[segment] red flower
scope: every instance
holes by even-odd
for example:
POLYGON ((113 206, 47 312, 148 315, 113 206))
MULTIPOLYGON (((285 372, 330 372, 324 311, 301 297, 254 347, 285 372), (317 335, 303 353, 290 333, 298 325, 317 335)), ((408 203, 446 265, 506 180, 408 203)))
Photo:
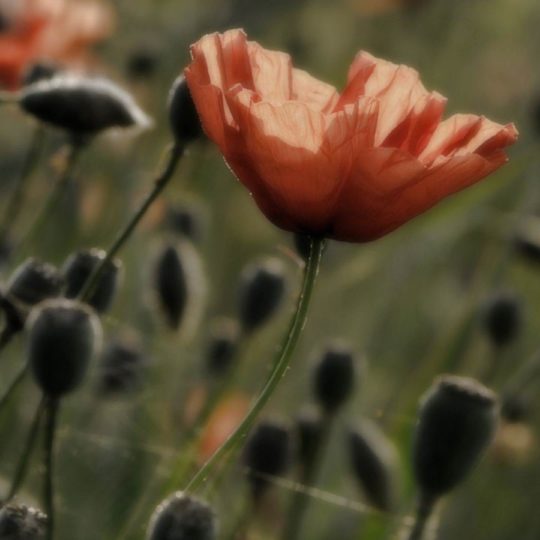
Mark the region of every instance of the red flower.
POLYGON ((105 38, 111 33, 113 21, 112 12, 103 3, 90 0, 19 0, 15 3, 0 0, 0 16, 5 26, 0 32, 0 85, 13 89, 18 88, 25 70, 33 63, 43 60, 50 60, 60 64, 79 65, 85 64, 89 58, 88 47, 92 44, 105 38))
POLYGON ((448 196, 480 180, 508 161, 503 149, 517 139, 517 131, 512 124, 502 126, 483 117, 460 114, 441 121, 446 99, 438 93, 426 91, 415 70, 378 59, 365 52, 358 53, 349 71, 347 84, 341 95, 332 87, 293 67, 287 54, 266 50, 254 42, 248 42, 242 30, 232 30, 225 33, 205 36, 191 47, 192 60, 185 73, 193 99, 207 135, 216 142, 232 170, 252 194, 259 207, 272 222, 284 229, 356 242, 368 241, 388 233, 448 196))

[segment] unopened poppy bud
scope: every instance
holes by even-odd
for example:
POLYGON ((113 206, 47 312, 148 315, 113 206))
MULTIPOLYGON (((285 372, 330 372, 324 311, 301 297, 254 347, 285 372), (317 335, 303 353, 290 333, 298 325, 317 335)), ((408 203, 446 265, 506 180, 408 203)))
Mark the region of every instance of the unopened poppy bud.
POLYGON ((178 250, 171 245, 165 247, 158 257, 155 272, 155 287, 159 303, 168 324, 172 329, 177 329, 180 325, 185 312, 188 300, 188 286, 185 266, 178 250))
POLYGON ((182 492, 177 492, 163 501, 156 509, 151 519, 147 535, 147 540, 215 540, 217 536, 217 527, 215 514, 208 504, 192 496, 182 492))
POLYGON ((228 372, 234 359, 237 350, 240 332, 236 321, 226 319, 221 321, 213 327, 208 346, 206 355, 207 369, 209 373, 219 376, 228 372))
POLYGON ((20 265, 14 272, 7 283, 6 294, 10 298, 28 305, 33 305, 38 303, 47 298, 59 296, 61 292, 63 284, 63 279, 59 271, 52 265, 34 258, 30 258, 20 265))
POLYGON ((496 397, 494 393, 474 379, 455 376, 443 376, 438 378, 422 399, 418 422, 415 433, 413 457, 414 471, 418 485, 425 496, 435 498, 445 494, 462 481, 479 460, 491 441, 495 432, 498 414, 496 397))
POLYGON ((21 108, 27 113, 44 122, 78 135, 93 135, 110 128, 148 127, 150 123, 149 119, 143 111, 137 105, 129 94, 108 80, 102 79, 90 79, 62 76, 58 76, 45 81, 41 81, 23 88, 19 101, 21 108))
POLYGON ((82 381, 87 371, 91 359, 96 349, 100 334, 99 321, 92 310, 87 306, 76 301, 64 299, 52 299, 44 302, 35 307, 30 314, 28 322, 28 353, 29 363, 35 379, 45 394, 54 397, 59 397, 74 390, 82 381))
POLYGON ((521 304, 515 295, 508 293, 501 293, 491 298, 488 303, 485 309, 484 324, 485 329, 489 338, 495 346, 500 347, 507 345, 516 338, 521 328, 522 318, 521 304))
POLYGON ((8 505, 0 508, 0 539, 7 540, 45 540, 47 518, 45 514, 34 508, 21 505, 19 506, 8 505))
POLYGON ((299 463, 303 466, 308 467, 313 463, 319 447, 323 431, 323 419, 319 413, 313 409, 307 409, 299 414, 296 419, 295 425, 298 436, 298 446, 297 451, 299 463))
POLYGON ((268 485, 268 481, 264 476, 278 476, 284 474, 291 462, 292 448, 290 429, 283 424, 268 420, 260 423, 256 426, 248 439, 244 450, 243 461, 248 470, 248 476, 254 498, 258 500, 268 485))
POLYGON ((177 143, 183 146, 202 136, 202 127, 186 81, 182 74, 174 82, 169 93, 168 104, 170 127, 177 143))
POLYGON ((140 386, 143 369, 148 362, 146 357, 139 347, 127 340, 116 340, 109 343, 105 348, 101 356, 101 360, 100 364, 101 372, 99 387, 101 393, 110 395, 128 392, 135 390, 140 386))
POLYGON ((159 55, 157 50, 149 44, 145 46, 141 46, 131 52, 127 60, 126 67, 127 74, 133 79, 147 79, 153 76, 155 73, 159 63, 159 55))
POLYGON ((529 417, 531 408, 528 400, 524 395, 518 394, 508 394, 501 399, 502 402, 501 407, 501 416, 507 423, 517 423, 525 421, 529 417))
MULTIPOLYGON (((87 281, 95 269, 105 258, 107 254, 102 250, 94 249, 77 252, 69 256, 62 269, 66 284, 65 293, 66 298, 76 298, 83 289, 87 281)), ((89 298, 86 302, 94 308, 98 313, 104 313, 110 308, 117 290, 121 265, 119 260, 114 260, 108 262, 100 276, 89 298)))
POLYGON ((540 263, 540 219, 536 217, 528 217, 520 226, 514 234, 512 241, 513 246, 516 252, 526 260, 536 264, 540 263))
POLYGON ((252 332, 263 324, 276 312, 284 297, 286 287, 284 267, 279 259, 269 259, 262 263, 251 265, 242 273, 240 286, 239 317, 242 328, 246 332, 252 332))
POLYGON ((52 63, 48 62, 39 62, 33 64, 27 69, 23 75, 22 86, 27 86, 41 81, 50 79, 59 73, 58 66, 52 63))
POLYGON ((385 512, 394 508, 396 497, 396 480, 395 475, 397 458, 395 449, 390 442, 376 425, 369 421, 365 420, 355 429, 348 432, 348 447, 354 474, 369 504, 385 512))
POLYGON ((354 388, 355 382, 355 359, 353 353, 349 349, 342 347, 335 346, 326 350, 321 357, 316 366, 314 372, 313 390, 317 401, 320 404, 324 411, 331 414, 341 407, 350 396, 354 388))
POLYGON ((166 221, 167 226, 170 230, 195 242, 200 240, 202 235, 202 229, 201 218, 197 209, 186 205, 181 205, 183 206, 171 207, 168 209, 166 221))

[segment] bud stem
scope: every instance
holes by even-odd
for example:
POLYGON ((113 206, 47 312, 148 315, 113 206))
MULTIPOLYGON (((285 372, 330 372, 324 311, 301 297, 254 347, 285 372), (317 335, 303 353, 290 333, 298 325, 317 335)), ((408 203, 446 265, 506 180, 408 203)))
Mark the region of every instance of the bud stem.
POLYGON ((212 471, 226 455, 235 450, 244 439, 255 422, 259 414, 270 398, 289 367, 290 361, 306 321, 309 304, 320 265, 325 240, 321 238, 312 238, 310 244, 310 254, 305 268, 302 289, 298 299, 297 305, 284 341, 274 361, 271 372, 261 392, 238 427, 199 470, 185 488, 185 492, 193 492, 200 488, 212 471))
POLYGON ((108 265, 130 237, 138 224, 154 201, 160 194, 166 186, 172 177, 178 163, 184 152, 184 148, 178 144, 174 144, 171 149, 166 163, 164 169, 155 180, 153 188, 126 225, 121 231, 107 252, 106 256, 102 260, 94 269, 81 291, 78 298, 85 303, 92 295, 97 284, 103 272, 108 265))
POLYGON ((2 505, 9 503, 17 493, 25 479, 29 463, 36 440, 44 410, 44 399, 42 399, 38 405, 23 449, 8 493, 2 502, 2 505))
MULTIPOLYGON (((321 432, 311 460, 305 464, 298 482, 309 489, 315 486, 321 467, 324 455, 330 439, 335 416, 332 414, 325 414, 322 420, 321 432)), ((283 540, 296 540, 300 533, 304 516, 310 500, 309 496, 303 491, 296 491, 293 496, 288 512, 283 533, 283 540)))
POLYGON ((428 521, 432 514, 436 500, 435 498, 424 494, 420 496, 414 525, 407 539, 408 540, 428 540, 425 534, 428 521))
POLYGON ((46 411, 46 420, 44 452, 44 466, 45 470, 44 493, 44 509, 47 515, 47 525, 46 540, 53 540, 54 530, 54 472, 53 468, 54 462, 54 442, 58 415, 59 401, 57 398, 47 397, 45 407, 46 411))

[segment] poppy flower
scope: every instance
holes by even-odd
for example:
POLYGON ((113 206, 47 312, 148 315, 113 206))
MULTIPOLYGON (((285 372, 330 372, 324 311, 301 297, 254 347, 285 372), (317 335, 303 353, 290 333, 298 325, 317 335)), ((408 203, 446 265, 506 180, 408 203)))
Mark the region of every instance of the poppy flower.
POLYGON ((88 51, 90 45, 104 39, 111 33, 113 20, 111 11, 104 3, 91 0, 21 0, 15 3, 4 0, 0 0, 0 17, 3 23, 0 32, 0 85, 15 90, 21 83, 25 70, 38 61, 52 61, 60 64, 80 67, 87 64, 90 58, 88 51))
POLYGON ((480 180, 508 161, 503 149, 517 139, 517 131, 512 124, 500 125, 485 118, 469 114, 458 114, 442 121, 446 98, 425 89, 414 69, 376 58, 365 52, 358 53, 349 70, 347 85, 340 95, 334 88, 293 67, 288 54, 266 50, 257 43, 248 41, 242 30, 231 30, 221 34, 206 35, 191 47, 192 61, 184 72, 205 132, 219 147, 232 171, 250 191, 261 210, 274 224, 286 230, 354 242, 364 242, 383 236, 448 196, 480 180))

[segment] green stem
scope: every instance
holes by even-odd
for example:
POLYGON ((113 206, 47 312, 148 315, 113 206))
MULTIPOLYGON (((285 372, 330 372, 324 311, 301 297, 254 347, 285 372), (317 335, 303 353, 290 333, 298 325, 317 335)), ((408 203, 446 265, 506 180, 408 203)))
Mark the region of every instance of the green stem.
POLYGON ((0 398, 0 411, 2 411, 3 407, 9 402, 12 396, 24 379, 28 368, 27 364, 23 364, 20 368, 13 379, 0 398))
POLYGON ((1 504, 8 504, 17 493, 25 479, 33 449, 34 449, 36 440, 44 410, 44 400, 42 399, 38 405, 24 446, 14 475, 11 484, 9 491, 1 504))
POLYGON ((24 193, 27 183, 35 169, 43 149, 45 138, 45 134, 44 129, 40 126, 36 126, 34 130, 30 144, 27 151, 22 170, 6 203, 3 218, 0 222, 0 241, 9 238, 9 233, 15 222, 23 205, 24 193))
MULTIPOLYGON (((300 483, 309 488, 314 487, 317 481, 325 452, 329 442, 335 415, 326 415, 322 421, 321 432, 313 455, 310 461, 306 463, 300 479, 300 483)), ((302 491, 295 491, 291 504, 289 508, 284 530, 283 535, 283 540, 296 540, 301 532, 303 518, 307 509, 310 499, 308 495, 302 491)))
POLYGON ((54 493, 54 442, 58 415, 59 401, 57 398, 49 397, 46 406, 46 425, 45 430, 44 461, 45 475, 44 484, 43 501, 44 507, 47 517, 47 523, 46 540, 53 540, 55 520, 54 493))
POLYGON ((178 144, 174 144, 171 149, 168 159, 162 172, 158 176, 154 182, 153 188, 147 196, 129 221, 119 234, 116 239, 108 250, 106 255, 102 261, 96 267, 86 282, 79 295, 79 299, 84 302, 90 298, 103 272, 108 265, 130 237, 138 224, 141 220, 151 205, 164 189, 172 177, 178 163, 184 152, 184 148, 178 144))
POLYGON ((294 314, 292 318, 287 336, 274 362, 272 370, 263 389, 240 424, 230 436, 199 470, 185 488, 185 491, 196 491, 205 482, 212 471, 226 455, 233 451, 244 440, 259 414, 270 398, 288 369, 290 361, 306 321, 309 304, 319 268, 325 239, 312 238, 309 257, 305 268, 302 288, 294 314))
POLYGON ((38 232, 42 230, 43 226, 55 210, 64 193, 66 187, 71 179, 81 153, 84 144, 79 141, 74 140, 69 143, 68 155, 65 166, 61 174, 55 183, 44 204, 38 212, 36 217, 30 226, 23 238, 18 249, 22 252, 33 239, 38 232))
POLYGON ((435 501, 433 497, 423 495, 420 497, 415 520, 413 527, 406 540, 427 540, 426 535, 426 528, 429 520, 433 512, 435 501))

